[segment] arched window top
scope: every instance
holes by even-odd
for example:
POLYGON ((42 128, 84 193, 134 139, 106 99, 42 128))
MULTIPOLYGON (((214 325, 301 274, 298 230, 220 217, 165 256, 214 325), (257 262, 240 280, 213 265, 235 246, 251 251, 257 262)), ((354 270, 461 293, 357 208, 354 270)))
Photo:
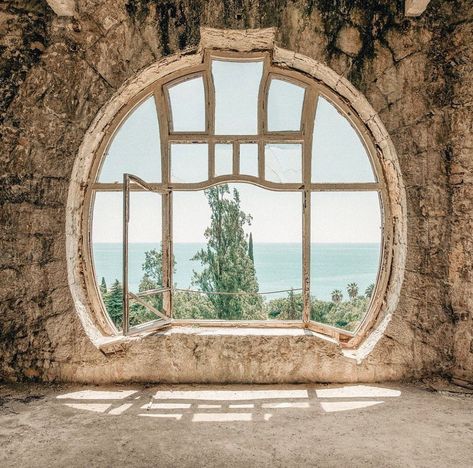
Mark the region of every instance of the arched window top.
POLYGON ((378 179, 367 143, 360 135, 356 125, 331 99, 330 92, 301 74, 270 65, 267 54, 235 54, 209 55, 201 66, 160 81, 153 88, 152 93, 132 109, 111 138, 97 179, 98 183, 121 183, 123 173, 132 173, 154 184, 170 184, 175 188, 190 184, 197 188, 225 181, 251 182, 273 189, 290 190, 300 188, 302 184, 310 190, 318 184, 377 184, 378 179))
POLYGON ((102 165, 98 178, 98 182, 107 183, 113 182, 118 183, 123 181, 123 173, 129 173, 161 183, 161 158, 160 135, 155 102, 151 95, 137 106, 131 110, 126 119, 116 131, 103 158, 102 165))

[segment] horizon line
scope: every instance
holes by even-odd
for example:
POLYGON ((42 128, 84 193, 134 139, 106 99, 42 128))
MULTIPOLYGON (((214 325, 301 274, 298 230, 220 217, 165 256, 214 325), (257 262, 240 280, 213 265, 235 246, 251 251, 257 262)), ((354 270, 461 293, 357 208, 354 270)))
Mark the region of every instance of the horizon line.
MULTIPOLYGON (((381 242, 372 241, 366 242, 359 242, 347 241, 345 242, 311 242, 311 244, 325 244, 329 245, 342 244, 380 244, 381 242)), ((253 245, 260 244, 302 244, 302 242, 275 242, 271 241, 257 242, 253 241, 253 245)), ((123 242, 113 242, 95 241, 97 242, 92 241, 92 244, 110 244, 119 245, 123 242)), ((173 242, 174 245, 179 244, 206 244, 206 242, 191 241, 193 242, 173 242)), ((146 244, 153 245, 158 244, 162 241, 158 241, 156 242, 129 242, 129 244, 146 244)))

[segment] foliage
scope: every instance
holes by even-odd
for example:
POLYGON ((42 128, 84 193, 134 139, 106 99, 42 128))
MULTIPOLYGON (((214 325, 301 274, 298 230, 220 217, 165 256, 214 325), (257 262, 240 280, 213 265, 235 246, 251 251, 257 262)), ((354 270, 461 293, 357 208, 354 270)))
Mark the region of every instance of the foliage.
POLYGON ((322 323, 330 324, 335 325, 332 323, 330 323, 328 317, 331 311, 341 300, 337 303, 332 302, 328 301, 319 300, 313 297, 311 299, 311 307, 310 316, 311 320, 322 323))
POLYGON ((353 282, 347 285, 347 291, 349 296, 351 300, 354 300, 358 295, 359 289, 357 284, 353 282))
POLYGON ((173 317, 176 319, 217 319, 218 317, 213 305, 206 295, 187 291, 176 291, 173 296, 173 317))
POLYGON ((249 257, 253 263, 254 265, 254 259, 253 242, 253 238, 252 233, 250 233, 248 247, 248 255, 249 257))
POLYGON ((106 294, 107 292, 107 287, 106 282, 104 277, 102 277, 100 287, 100 291, 102 295, 106 294))
MULTIPOLYGON (((332 292, 332 301, 324 301, 311 297, 311 305, 310 318, 317 322, 326 324, 350 331, 354 331, 362 320, 367 310, 370 300, 370 296, 357 296, 347 301, 343 301, 343 295, 339 289, 332 292)), ((291 319, 294 309, 297 311, 295 318, 300 319, 302 315, 303 305, 302 293, 295 294, 292 290, 286 298, 273 299, 264 305, 268 318, 273 319, 286 320, 291 319)), ((355 283, 350 283, 355 286, 358 295, 358 288, 355 283)))
POLYGON ((336 303, 340 303, 343 299, 343 294, 341 290, 337 289, 333 291, 332 290, 331 297, 333 302, 336 303))
POLYGON ((122 323, 123 307, 123 289, 121 283, 116 279, 112 285, 110 289, 103 297, 104 303, 107 311, 111 319, 117 327, 121 327, 122 323))
POLYGON ((368 303, 368 299, 364 297, 359 297, 337 304, 332 303, 332 307, 329 308, 324 318, 321 322, 351 331, 354 331, 357 327, 365 314, 368 303))
POLYGON ((262 300, 258 293, 258 284, 253 263, 249 255, 249 248, 244 228, 251 223, 251 217, 241 210, 239 193, 235 188, 231 193, 227 184, 209 188, 205 192, 211 211, 211 222, 204 234, 207 241, 207 247, 198 251, 192 259, 199 261, 205 268, 199 273, 194 271, 193 284, 198 285, 203 292, 210 292, 251 293, 234 295, 218 294, 208 294, 208 298, 214 308, 219 319, 231 320, 264 318, 264 313, 262 309, 262 300))
POLYGON ((140 291, 144 291, 150 289, 155 289, 161 287, 163 283, 162 260, 162 243, 159 250, 155 249, 145 252, 145 260, 142 266, 142 271, 144 272, 144 276, 142 281, 140 285, 140 291))
POLYGON ((366 288, 365 292, 365 296, 368 298, 371 298, 373 294, 375 285, 372 283, 366 288))
MULTIPOLYGON (((162 243, 159 250, 153 249, 145 252, 145 260, 142 266, 142 270, 144 273, 143 277, 139 285, 139 292, 142 292, 161 288, 163 285, 163 275, 162 266, 163 262, 162 257, 162 243)), ((147 297, 150 305, 160 311, 163 311, 163 294, 162 293, 147 297)), ((139 306, 144 312, 150 312, 142 306, 139 306)), ((151 320, 157 319, 153 313, 151 320)), ((173 266, 175 269, 175 259, 173 259, 173 266)), ((131 319, 131 312, 130 314, 130 321, 131 319)))
MULTIPOLYGON (((138 325, 158 319, 158 316, 148 309, 140 304, 130 302, 129 311, 129 325, 134 326, 138 325)), ((154 297, 141 298, 150 303, 150 305, 156 308, 154 301, 154 297)))
POLYGON ((302 318, 303 304, 302 294, 300 293, 295 294, 292 288, 288 293, 288 297, 284 298, 279 298, 271 300, 265 304, 265 307, 267 318, 271 319, 286 320, 299 320, 302 318))

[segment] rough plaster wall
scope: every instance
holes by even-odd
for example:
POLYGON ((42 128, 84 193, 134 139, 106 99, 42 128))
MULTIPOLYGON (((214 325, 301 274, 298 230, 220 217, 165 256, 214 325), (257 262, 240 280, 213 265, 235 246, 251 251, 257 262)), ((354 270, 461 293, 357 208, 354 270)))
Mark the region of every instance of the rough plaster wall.
POLYGON ((452 138, 447 150, 451 161, 448 172, 451 189, 451 234, 449 279, 451 286, 451 306, 457 323, 454 344, 455 367, 453 372, 455 377, 473 382, 473 111, 473 48, 471 44, 473 25, 471 21, 461 23, 453 30, 452 39, 455 50, 446 51, 447 69, 454 79, 451 90, 453 107, 450 112, 452 138))
POLYGON ((404 18, 402 1, 385 0, 375 1, 226 1, 80 0, 76 19, 58 19, 43 2, 13 2, 0 6, 1 64, 0 72, 1 138, 1 176, 0 345, 0 377, 11 379, 32 378, 106 381, 124 379, 246 381, 334 380, 343 381, 393 379, 418 377, 431 373, 449 373, 453 367, 464 376, 472 373, 472 241, 471 138, 471 47, 472 11, 469 0, 433 1, 422 18, 404 18), (398 152, 408 194, 408 254, 406 275, 399 307, 384 337, 366 361, 358 365, 343 360, 337 347, 309 337, 219 337, 203 335, 161 335, 105 357, 89 342, 75 314, 67 282, 64 228, 65 207, 71 168, 84 134, 97 112, 123 82, 160 57, 199 43, 199 25, 221 28, 279 27, 278 45, 308 55, 346 76, 365 94, 385 124, 398 152))

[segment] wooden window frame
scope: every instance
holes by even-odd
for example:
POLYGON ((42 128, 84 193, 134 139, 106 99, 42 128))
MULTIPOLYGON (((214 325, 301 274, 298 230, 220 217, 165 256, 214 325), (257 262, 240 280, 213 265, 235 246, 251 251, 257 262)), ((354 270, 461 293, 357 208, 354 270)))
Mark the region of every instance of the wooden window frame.
MULTIPOLYGON (((191 66, 169 74, 153 83, 136 95, 116 114, 108 128, 95 156, 85 194, 85 209, 83 213, 85 278, 87 287, 95 296, 92 303, 100 308, 109 327, 119 334, 106 311, 97 284, 92 252, 91 233, 95 193, 123 191, 126 183, 102 183, 97 181, 108 149, 116 132, 132 111, 147 98, 153 96, 156 106, 161 144, 161 183, 141 184, 130 178, 130 191, 151 190, 162 194, 164 314, 170 319, 164 325, 180 326, 233 327, 305 328, 338 340, 343 345, 349 347, 356 345, 359 341, 357 337, 365 335, 372 326, 381 309, 388 284, 392 255, 393 230, 387 189, 382 170, 371 134, 361 120, 335 91, 302 72, 272 64, 272 54, 268 51, 256 52, 234 52, 214 50, 205 50, 201 64, 191 66), (174 191, 198 191, 220 184, 233 182, 249 183, 274 191, 300 192, 302 197, 302 265, 303 313, 302 321, 269 321, 177 320, 172 318, 172 272, 171 261, 173 257, 172 226, 172 195, 174 191), (363 191, 378 192, 382 224, 380 261, 374 290, 366 313, 357 329, 352 332, 310 320, 310 307, 311 193, 329 191, 335 192, 350 191, 363 191), (372 167, 376 182, 362 183, 313 183, 311 179, 312 141, 317 102, 319 96, 328 100, 345 116, 360 137, 372 167), (215 135, 215 92, 211 70, 211 59, 230 61, 263 61, 263 69, 258 98, 258 133, 254 135, 215 135), (168 88, 172 86, 198 76, 203 76, 206 107, 206 123, 204 132, 173 132, 168 88), (281 79, 305 88, 305 97, 302 111, 300 131, 267 131, 267 104, 271 79, 281 79), (170 147, 171 143, 208 143, 208 180, 196 183, 173 183, 170 179, 170 147), (265 147, 266 143, 300 143, 302 147, 302 183, 281 183, 269 182, 264 179, 265 165, 265 147), (245 143, 254 143, 258 145, 258 177, 239 175, 239 146, 245 143), (215 177, 215 146, 219 143, 233 144, 233 160, 234 174, 215 177)), ((124 334, 160 328, 164 323, 152 323, 126 330, 124 334)))

